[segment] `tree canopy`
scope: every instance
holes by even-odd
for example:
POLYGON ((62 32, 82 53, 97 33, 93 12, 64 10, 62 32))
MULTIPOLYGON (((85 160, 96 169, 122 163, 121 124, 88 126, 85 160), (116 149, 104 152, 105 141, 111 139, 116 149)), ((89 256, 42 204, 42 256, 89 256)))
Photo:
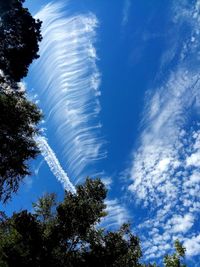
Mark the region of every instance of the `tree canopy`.
POLYGON ((39 152, 34 137, 38 132, 37 125, 41 117, 41 113, 37 106, 27 99, 25 92, 18 83, 27 73, 29 64, 38 56, 38 43, 41 39, 40 28, 41 22, 34 19, 28 11, 22 5, 24 1, 20 0, 12 0, 8 1, 1 1, 0 4, 0 65, 0 146, 0 199, 5 201, 10 197, 12 192, 16 192, 20 182, 26 175, 30 174, 28 166, 28 161, 36 156, 39 152))
MULTIPOLYGON (((132 233, 129 224, 123 224, 118 231, 108 231, 102 228, 98 224, 106 214, 104 201, 106 197, 106 190, 102 182, 98 179, 95 180, 87 179, 83 185, 77 186, 77 194, 66 192, 63 202, 57 203, 55 194, 47 194, 41 198, 33 205, 34 209, 33 213, 24 210, 7 217, 2 212, 0 223, 0 266, 9 267, 19 266, 24 267, 47 267, 61 267, 65 266, 70 267, 152 267, 158 265, 146 264, 142 264, 142 253, 139 238, 132 233)), ((183 267, 186 265, 180 265, 180 258, 184 256, 185 250, 177 241, 175 245, 177 252, 171 256, 165 256, 164 267, 183 267)))
POLYGON ((19 91, 15 92, 9 89, 9 83, 8 85, 5 80, 4 83, 0 83, 0 155, 0 198, 5 201, 10 197, 12 192, 17 190, 19 185, 19 181, 23 179, 26 175, 30 174, 28 166, 28 160, 31 158, 35 158, 39 151, 36 142, 34 141, 34 137, 38 131, 36 125, 39 121, 41 117, 41 113, 36 105, 26 99, 24 93, 19 91), (5 88, 5 83, 8 87, 6 90, 5 88))
POLYGON ((8 76, 15 81, 18 82, 27 75, 29 66, 34 59, 38 58, 38 52, 39 48, 38 43, 42 39, 40 31, 41 23, 39 20, 35 20, 31 15, 27 9, 23 7, 24 0, 10 0, 8 1, 1 1, 0 4, 1 17, 0 24, 0 69, 4 71, 4 74, 8 76))
POLYGON ((177 239, 174 243, 175 248, 176 252, 172 255, 166 255, 164 259, 164 266, 167 267, 186 267, 186 264, 182 263, 182 259, 184 258, 186 250, 177 239))

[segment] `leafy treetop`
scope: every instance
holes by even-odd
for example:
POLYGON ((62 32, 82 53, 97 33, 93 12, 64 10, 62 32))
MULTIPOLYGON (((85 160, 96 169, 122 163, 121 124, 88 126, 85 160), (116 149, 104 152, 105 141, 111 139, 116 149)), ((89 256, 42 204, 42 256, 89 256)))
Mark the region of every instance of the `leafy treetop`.
MULTIPOLYGON (((64 200, 60 203, 55 200, 55 194, 48 194, 41 198, 34 204, 35 212, 31 213, 25 210, 14 214, 9 218, 2 214, 0 222, 0 266, 9 267, 19 266, 24 267, 61 267, 65 266, 70 267, 150 267, 156 267, 156 264, 141 264, 142 254, 138 237, 132 234, 129 224, 123 224, 118 231, 107 231, 99 227, 98 222, 106 215, 104 202, 106 195, 106 189, 99 179, 93 180, 87 179, 85 184, 77 186, 77 195, 66 191, 64 200)), ((179 243, 175 243, 178 254, 165 257, 165 267, 184 267, 174 258, 184 256, 184 250, 179 243)))
POLYGON ((5 201, 10 198, 12 192, 16 192, 19 186, 19 182, 30 173, 28 166, 28 160, 35 158, 39 151, 35 142, 34 137, 38 132, 37 125, 41 117, 41 113, 35 104, 28 100, 24 92, 18 83, 27 74, 29 65, 34 59, 38 57, 37 53, 39 48, 38 44, 41 39, 40 29, 41 22, 33 18, 27 9, 22 6, 24 0, 1 0, 0 3, 0 126, 1 124, 0 133, 0 200, 5 201))
POLYGON ((41 26, 41 22, 33 18, 27 9, 23 7, 24 0, 8 0, 4 1, 0 1, 0 12, 1 10, 0 19, 0 69, 4 71, 4 74, 9 76, 13 81, 19 82, 22 78, 26 76, 28 72, 28 68, 34 59, 38 58, 38 52, 39 48, 38 43, 42 39, 40 31, 41 26))
POLYGON ((39 121, 41 117, 41 113, 36 105, 26 99, 24 92, 20 91, 19 86, 15 85, 15 87, 18 91, 13 92, 8 81, 1 77, 0 86, 0 159, 0 199, 4 201, 10 198, 12 192, 16 192, 20 182, 25 176, 30 174, 28 166, 28 162, 31 158, 35 158, 39 152, 34 137, 38 132, 36 125, 39 121))

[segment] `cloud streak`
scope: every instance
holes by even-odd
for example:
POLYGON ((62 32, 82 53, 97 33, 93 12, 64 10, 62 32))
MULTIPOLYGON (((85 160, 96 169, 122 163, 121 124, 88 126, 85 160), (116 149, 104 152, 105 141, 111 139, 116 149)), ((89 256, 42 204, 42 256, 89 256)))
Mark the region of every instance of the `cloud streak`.
MULTIPOLYGON (((33 64, 30 77, 33 88, 32 93, 34 100, 38 102, 45 114, 45 126, 44 133, 47 138, 41 136, 36 139, 42 154, 50 169, 60 183, 62 183, 65 189, 75 193, 76 190, 74 186, 80 179, 80 174, 83 178, 85 168, 89 166, 92 162, 96 163, 100 159, 104 158, 106 155, 102 148, 104 141, 99 137, 101 125, 98 121, 98 115, 100 110, 100 106, 98 98, 100 95, 99 87, 100 83, 100 74, 96 65, 97 57, 94 45, 96 37, 95 31, 98 24, 97 18, 93 14, 75 15, 63 11, 65 6, 61 3, 46 5, 36 16, 43 21, 42 31, 43 39, 40 48, 40 59, 33 64), (61 166, 58 156, 66 163, 66 167, 71 177, 74 175, 75 179, 70 179, 61 166), (48 143, 50 138, 53 142, 55 137, 56 143, 53 150, 48 143), (53 152, 59 147, 58 153, 53 152)), ((118 228, 129 216, 127 210, 117 199, 112 200, 106 200, 108 216, 101 221, 101 226, 108 228, 118 228)), ((101 180, 109 187, 112 182, 111 178, 106 176, 102 171, 96 175, 105 177, 101 180)))
POLYGON ((100 224, 101 227, 105 227, 107 229, 113 229, 118 228, 124 223, 128 223, 126 222, 130 219, 130 215, 127 209, 119 200, 115 199, 108 199, 105 201, 106 207, 107 216, 104 218, 102 220, 100 224))
POLYGON ((131 184, 128 189, 134 193, 136 199, 140 205, 149 210, 152 218, 148 219, 149 213, 146 214, 147 218, 138 228, 143 232, 144 243, 144 250, 147 258, 158 258, 167 252, 171 250, 173 240, 178 239, 183 242, 187 250, 187 256, 200 255, 199 236, 200 234, 196 228, 200 215, 200 198, 199 194, 200 184, 200 166, 199 162, 200 156, 200 126, 199 122, 200 116, 200 86, 199 63, 200 60, 198 56, 200 47, 199 38, 199 23, 200 1, 196 1, 194 5, 188 2, 174 1, 172 12, 172 20, 174 24, 174 34, 177 34, 182 44, 182 48, 176 51, 177 63, 168 73, 164 78, 164 82, 161 83, 148 101, 145 111, 143 132, 141 134, 138 149, 133 152, 132 164, 130 170, 131 184), (187 25, 189 30, 183 34, 181 30, 183 25, 187 25))
POLYGON ((100 74, 96 65, 97 57, 94 45, 96 37, 96 28, 98 24, 97 18, 92 13, 84 14, 73 14, 70 11, 70 4, 67 4, 67 10, 65 5, 61 3, 50 3, 37 13, 35 17, 43 20, 42 29, 43 40, 40 46, 40 57, 33 65, 30 72, 30 77, 29 87, 33 87, 32 94, 36 94, 39 104, 45 115, 45 120, 47 129, 45 133, 49 140, 54 143, 54 148, 62 164, 67 167, 68 172, 74 183, 82 180, 85 175, 84 171, 98 161, 106 156, 103 146, 104 142, 100 136, 100 131, 101 125, 98 119, 98 115, 100 110, 100 106, 98 98, 100 94, 99 88, 100 82, 100 74))
MULTIPOLYGON (((50 169, 55 176, 65 189, 66 190, 71 192, 75 194, 76 193, 76 189, 70 180, 66 173, 62 168, 55 154, 44 137, 40 136, 36 137, 36 141, 41 152, 50 169)), ((104 227, 107 229, 119 228, 124 222, 127 222, 130 217, 130 216, 125 206, 120 203, 119 200, 115 199, 112 200, 108 199, 105 202, 107 215, 100 223, 100 227, 104 227)), ((32 181, 26 181, 28 187, 30 182, 32 181)), ((107 180, 110 182, 110 179, 107 180)))
POLYGON ((47 141, 44 137, 37 137, 36 140, 38 144, 39 149, 40 149, 42 154, 50 169, 55 176, 58 180, 60 182, 61 182, 66 190, 72 192, 72 193, 76 193, 76 190, 73 184, 71 183, 69 178, 65 172, 62 168, 55 154, 51 148, 50 147, 47 141))
POLYGON ((122 22, 122 26, 125 26, 128 22, 129 17, 129 13, 131 5, 131 1, 129 0, 125 0, 124 7, 123 7, 122 22))

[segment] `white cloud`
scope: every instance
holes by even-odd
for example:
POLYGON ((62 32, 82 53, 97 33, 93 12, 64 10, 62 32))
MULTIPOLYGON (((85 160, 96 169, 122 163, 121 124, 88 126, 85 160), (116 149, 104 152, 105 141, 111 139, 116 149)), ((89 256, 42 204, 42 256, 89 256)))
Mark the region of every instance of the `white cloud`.
POLYGON ((94 45, 96 38, 96 27, 99 25, 97 19, 93 13, 76 14, 69 12, 70 8, 70 0, 66 4, 57 2, 48 4, 37 13, 35 17, 42 20, 42 31, 43 39, 40 46, 40 58, 33 63, 29 77, 29 88, 33 88, 33 94, 37 94, 37 98, 41 101, 39 103, 44 113, 47 127, 46 135, 50 141, 56 143, 56 153, 61 161, 66 167, 74 184, 84 179, 86 175, 93 175, 93 168, 95 163, 106 156, 106 152, 103 147, 104 141, 101 137, 101 125, 98 119, 98 115, 100 111, 100 104, 98 99, 100 92, 99 88, 101 80, 101 76, 96 63, 98 59, 94 45))
POLYGON ((184 245, 186 249, 186 252, 188 256, 195 256, 200 254, 200 234, 196 236, 194 236, 191 238, 187 239, 184 241, 184 245))
POLYGON ((200 167, 200 150, 198 151, 195 153, 194 153, 186 159, 186 163, 188 167, 189 166, 200 167))
POLYGON ((130 218, 130 216, 126 208, 119 200, 115 199, 111 200, 109 199, 105 201, 105 203, 107 206, 106 211, 108 214, 106 217, 102 219, 101 223, 101 227, 106 227, 107 229, 112 228, 119 228, 123 223, 127 222, 130 218))
POLYGON ((142 134, 140 146, 134 155, 132 168, 130 174, 132 178, 132 183, 129 187, 130 191, 134 192, 136 200, 140 199, 140 203, 156 211, 153 216, 154 219, 145 222, 140 229, 145 229, 149 226, 155 230, 148 232, 148 238, 152 241, 151 245, 147 243, 144 247, 145 254, 147 258, 158 258, 168 250, 171 250, 173 241, 177 238, 183 241, 184 237, 188 236, 192 230, 196 220, 198 220, 200 209, 200 195, 199 197, 200 183, 199 155, 200 148, 198 123, 189 130, 183 130, 187 115, 183 110, 193 108, 193 102, 199 92, 198 74, 181 73, 179 69, 176 76, 174 72, 165 87, 158 91, 163 96, 153 100, 162 102, 156 105, 161 107, 147 118, 150 118, 147 127, 142 134), (176 83, 179 79, 180 85, 176 87, 177 91, 176 95, 171 92, 176 89, 172 86, 176 83), (148 246, 157 246, 158 250, 156 255, 148 246), (171 98, 173 104, 168 107, 171 98), (184 75, 184 79, 179 77, 184 75))
POLYGON ((200 173, 196 171, 195 171, 191 174, 192 175, 188 177, 188 179, 184 184, 184 185, 189 187, 190 186, 194 186, 192 185, 200 183, 200 173))
POLYGON ((101 179, 101 180, 104 184, 106 187, 106 188, 110 189, 112 184, 112 182, 113 182, 111 177, 104 177, 102 178, 101 179))
POLYGON ((144 125, 138 144, 137 150, 133 154, 132 163, 130 170, 131 183, 129 189, 133 194, 135 200, 146 208, 146 220, 139 227, 144 240, 144 252, 147 258, 159 257, 167 251, 171 251, 173 240, 178 239, 181 241, 187 240, 186 244, 189 249, 191 235, 194 236, 192 248, 188 251, 188 255, 195 255, 200 254, 199 241, 195 234, 195 223, 200 219, 200 132, 199 128, 200 92, 199 58, 200 50, 199 35, 200 19, 199 15, 194 15, 200 12, 200 1, 196 1, 196 5, 192 6, 192 4, 186 1, 187 5, 180 1, 174 1, 172 20, 175 25, 173 35, 180 37, 182 27, 186 24, 190 30, 189 34, 181 35, 183 44, 182 48, 177 55, 177 65, 173 67, 163 79, 163 83, 154 90, 154 95, 148 100, 148 104, 145 110, 143 119, 144 125), (146 238, 150 241, 145 242, 146 238))
POLYGON ((183 216, 179 215, 173 215, 173 217, 166 223, 171 224, 171 232, 173 233, 182 232, 184 233, 191 229, 194 223, 194 216, 188 213, 183 216))
POLYGON ((165 158, 161 160, 158 162, 158 167, 159 171, 163 172, 168 170, 170 162, 170 158, 165 158))
POLYGON ((71 192, 75 194, 76 190, 73 184, 71 183, 69 178, 65 172, 62 168, 55 154, 48 144, 48 143, 44 137, 37 137, 36 140, 38 144, 39 149, 40 149, 43 156, 49 166, 50 169, 55 176, 63 185, 66 190, 71 192))

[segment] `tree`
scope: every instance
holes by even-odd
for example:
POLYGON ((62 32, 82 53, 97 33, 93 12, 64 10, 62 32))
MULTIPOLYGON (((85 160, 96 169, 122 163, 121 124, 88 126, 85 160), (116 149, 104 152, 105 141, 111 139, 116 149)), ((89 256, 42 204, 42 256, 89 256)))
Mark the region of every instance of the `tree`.
POLYGON ((39 48, 38 43, 42 39, 40 31, 41 23, 39 20, 35 20, 31 15, 27 9, 23 7, 24 0, 8 0, 0 2, 1 19, 0 22, 0 69, 4 71, 4 74, 9 76, 9 78, 17 82, 27 75, 29 66, 34 59, 38 58, 38 52, 39 48))
POLYGON ((0 260, 1 266, 9 267, 10 266, 28 266, 33 267, 40 266, 39 258, 42 251, 42 230, 40 225, 32 214, 26 211, 21 212, 13 214, 12 218, 7 218, 1 221, 0 236, 0 260))
POLYGON ((84 185, 77 186, 77 194, 66 192, 64 200, 60 203, 56 205, 56 209, 53 208, 55 201, 55 194, 49 194, 40 199, 34 206, 36 211, 32 214, 27 211, 22 211, 18 213, 14 213, 10 218, 2 218, 0 225, 0 262, 2 262, 2 266, 50 266, 66 266, 73 267, 78 266, 82 267, 91 266, 120 266, 129 267, 139 266, 139 260, 141 256, 141 251, 138 238, 131 234, 129 225, 123 225, 117 232, 109 232, 97 227, 97 224, 105 214, 105 207, 104 200, 106 196, 106 189, 100 180, 91 180, 87 179, 84 185))
POLYGON ((34 141, 34 137, 38 132, 36 125, 39 121, 41 117, 41 113, 36 105, 27 100, 23 92, 19 91, 15 92, 9 87, 9 83, 4 80, 4 84, 1 78, 0 89, 0 162, 0 198, 5 201, 11 196, 11 192, 14 192, 18 189, 19 183, 25 176, 30 174, 28 167, 28 162, 31 158, 35 158, 39 151, 36 142, 34 141))
POLYGON ((174 254, 172 255, 166 255, 164 259, 164 266, 167 267, 186 267, 186 265, 184 264, 182 264, 182 259, 184 258, 186 249, 184 248, 178 240, 176 240, 174 244, 175 250, 176 250, 174 254))
POLYGON ((0 132, 0 199, 5 201, 11 197, 11 193, 17 191, 20 182, 25 176, 30 174, 28 166, 28 161, 35 158, 39 151, 33 137, 38 133, 37 125, 41 117, 41 113, 37 106, 28 100, 24 91, 22 91, 18 82, 27 74, 29 65, 34 59, 38 57, 38 43, 41 39, 40 29, 41 25, 40 21, 34 19, 28 11, 22 5, 25 0, 11 0, 0 2, 0 77, 0 123, 1 127, 0 132))
POLYGON ((0 5, 0 14, 3 15, 1 14, 9 10, 10 9, 13 2, 17 0, 9 0, 5 1, 1 0, 0 5))
POLYGON ((43 196, 44 197, 39 198, 37 203, 33 203, 33 207, 35 211, 35 214, 37 214, 37 218, 38 218, 42 221, 46 223, 54 218, 54 214, 53 212, 56 205, 56 196, 54 193, 48 194, 48 193, 43 196))
MULTIPOLYGON (((77 194, 66 192, 64 199, 61 203, 56 203, 55 194, 47 194, 41 198, 34 206, 35 210, 32 214, 27 211, 22 211, 14 214, 8 218, 5 214, 1 214, 0 227, 0 266, 11 267, 17 266, 26 267, 47 267, 61 267, 65 266, 70 267, 150 267, 156 267, 156 264, 141 264, 142 255, 139 238, 131 233, 130 224, 123 224, 118 231, 110 231, 100 228, 98 224, 106 214, 104 201, 106 197, 106 190, 100 179, 94 180, 87 179, 85 184, 77 186, 77 194)), ((174 255, 165 257, 165 267, 182 267, 185 265, 169 265, 174 263, 174 255)), ((184 250, 177 242, 175 245, 178 252, 178 257, 184 255, 184 250)))

